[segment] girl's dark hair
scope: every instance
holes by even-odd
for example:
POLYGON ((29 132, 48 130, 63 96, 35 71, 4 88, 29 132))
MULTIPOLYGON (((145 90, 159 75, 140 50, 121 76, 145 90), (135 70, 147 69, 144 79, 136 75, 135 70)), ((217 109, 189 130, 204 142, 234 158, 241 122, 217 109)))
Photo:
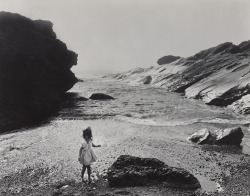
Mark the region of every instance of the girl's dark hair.
POLYGON ((91 128, 89 127, 84 130, 83 131, 83 138, 88 142, 93 139, 92 132, 91 128))

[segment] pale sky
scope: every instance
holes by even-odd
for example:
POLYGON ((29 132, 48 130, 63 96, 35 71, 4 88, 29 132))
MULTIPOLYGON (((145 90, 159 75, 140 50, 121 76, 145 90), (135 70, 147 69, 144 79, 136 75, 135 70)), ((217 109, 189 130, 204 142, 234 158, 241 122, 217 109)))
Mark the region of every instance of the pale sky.
POLYGON ((176 55, 184 57, 190 56, 202 50, 212 47, 224 42, 232 42, 237 45, 243 41, 250 40, 250 0, 0 0, 0 10, 18 13, 32 19, 41 19, 53 22, 55 31, 59 39, 66 43, 69 49, 78 53, 78 65, 71 69, 77 74, 119 72, 128 70, 137 67, 148 67, 156 65, 157 59, 165 55, 176 55))

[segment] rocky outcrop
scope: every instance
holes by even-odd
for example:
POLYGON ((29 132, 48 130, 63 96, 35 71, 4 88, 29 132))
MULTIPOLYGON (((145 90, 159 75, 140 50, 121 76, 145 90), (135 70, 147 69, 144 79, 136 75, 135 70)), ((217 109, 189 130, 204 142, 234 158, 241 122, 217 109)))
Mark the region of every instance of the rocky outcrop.
POLYGON ((0 132, 6 131, 28 125, 46 118, 49 115, 57 111, 61 101, 61 95, 70 89, 77 81, 77 79, 70 69, 72 66, 77 64, 77 54, 72 51, 68 50, 66 44, 56 38, 56 35, 52 28, 53 24, 49 21, 37 20, 32 20, 17 14, 5 12, 0 12, 0 115, 2 118, 0 124, 0 132))
POLYGON ((235 127, 233 128, 229 128, 222 130, 216 130, 212 132, 208 131, 207 129, 203 129, 191 135, 188 139, 198 144, 205 144, 224 145, 234 145, 239 146, 241 143, 244 136, 244 135, 241 128, 239 127, 235 127))
POLYGON ((96 100, 110 100, 114 99, 112 96, 104 94, 105 93, 96 93, 92 94, 89 98, 89 99, 96 100))
POLYGON ((182 188, 191 189, 197 189, 201 187, 197 179, 191 174, 185 170, 180 168, 170 167, 163 162, 157 159, 153 158, 141 158, 128 155, 121 155, 113 164, 108 170, 108 180, 110 187, 138 186, 142 186, 155 184, 160 183, 166 183, 171 186, 182 188))
POLYGON ((178 56, 168 55, 169 56, 165 56, 159 59, 158 58, 157 64, 159 65, 168 64, 175 61, 180 58, 182 57, 178 56))
POLYGON ((200 52, 187 58, 180 58, 167 64, 154 66, 153 68, 148 68, 132 74, 131 71, 123 73, 118 76, 121 80, 140 84, 142 79, 150 75, 152 77, 152 81, 150 84, 163 87, 170 91, 184 93, 186 97, 203 100, 207 104, 219 106, 229 106, 237 112, 245 114, 249 113, 248 96, 250 93, 250 40, 237 45, 233 45, 231 42, 227 42, 200 52))

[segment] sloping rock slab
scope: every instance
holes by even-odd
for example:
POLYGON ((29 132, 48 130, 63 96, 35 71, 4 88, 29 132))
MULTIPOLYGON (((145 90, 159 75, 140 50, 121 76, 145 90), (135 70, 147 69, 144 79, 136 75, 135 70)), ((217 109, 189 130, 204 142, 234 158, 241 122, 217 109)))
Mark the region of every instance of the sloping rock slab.
POLYGON ((143 186, 155 184, 160 183, 166 183, 171 186, 182 188, 191 189, 197 189, 201 187, 199 181, 191 174, 185 170, 181 168, 169 167, 163 162, 157 159, 153 158, 141 158, 128 155, 121 155, 113 164, 108 170, 108 179, 110 187, 143 186))
POLYGON ((235 127, 233 128, 229 128, 222 130, 216 130, 211 133, 206 129, 202 129, 199 131, 191 135, 188 139, 189 140, 198 144, 203 144, 222 145, 234 145, 239 146, 242 141, 242 137, 243 139, 244 135, 241 128, 239 127, 235 127))
POLYGON ((118 78, 128 82, 141 84, 144 78, 149 75, 152 77, 152 82, 149 83, 155 86, 166 88, 167 91, 183 93, 188 98, 200 99, 206 103, 206 104, 220 106, 224 107, 227 106, 231 107, 234 111, 243 114, 249 114, 250 110, 249 97, 246 96, 250 94, 250 65, 250 41, 243 42, 237 46, 229 42, 224 43, 219 45, 202 51, 192 56, 185 58, 180 58, 172 56, 166 56, 161 58, 157 61, 158 65, 150 68, 141 69, 134 74, 134 70, 123 73, 118 78))
POLYGON ((96 100, 110 100, 114 99, 112 96, 104 94, 105 93, 95 93, 91 95, 89 99, 96 100))

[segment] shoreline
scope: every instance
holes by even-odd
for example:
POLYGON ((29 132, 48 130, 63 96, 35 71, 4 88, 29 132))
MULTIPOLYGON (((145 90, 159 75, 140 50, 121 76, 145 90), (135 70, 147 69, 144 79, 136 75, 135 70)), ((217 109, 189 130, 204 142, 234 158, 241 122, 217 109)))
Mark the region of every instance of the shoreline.
MULTIPOLYGON (((188 136, 204 127, 214 129, 226 126, 219 124, 210 124, 198 123, 187 125, 169 127, 165 126, 160 127, 156 126, 140 125, 127 122, 121 122, 114 120, 107 120, 65 121, 54 121, 41 127, 30 128, 26 131, 10 133, 5 135, 0 135, 1 153, 2 155, 0 161, 2 166, 0 180, 3 184, 5 177, 13 174, 13 168, 15 168, 14 174, 24 170, 26 168, 36 166, 50 170, 55 170, 53 176, 50 171, 44 178, 37 182, 40 185, 47 185, 59 182, 64 178, 74 180, 76 184, 79 183, 81 166, 77 161, 79 147, 81 144, 81 130, 90 125, 92 126, 95 144, 101 144, 102 148, 93 148, 98 158, 97 162, 93 164, 93 174, 101 176, 105 180, 105 173, 109 166, 122 154, 127 154, 135 156, 157 158, 172 167, 182 167, 197 177, 203 187, 203 191, 211 192, 215 194, 218 188, 217 183, 224 189, 224 194, 229 189, 222 179, 227 178, 232 178, 232 175, 224 176, 225 174, 229 174, 232 169, 230 165, 236 165, 239 167, 245 163, 250 162, 250 156, 243 154, 240 149, 234 147, 216 146, 202 146, 196 145, 186 140, 188 136), (50 182, 46 184, 45 181, 50 182)), ((142 189, 139 186, 134 188, 129 188, 131 192, 142 189)), ((249 137, 250 133, 246 131, 248 127, 244 127, 244 133, 249 137)), ((166 189, 171 192, 170 187, 163 187, 162 190, 166 189)), ((100 181, 98 186, 103 183, 108 184, 104 181, 100 181)), ((241 177, 243 179, 247 177, 243 173, 241 177)), ((17 189, 21 187, 12 184, 17 189)), ((105 190, 111 191, 111 189, 106 187, 105 190)), ((143 189, 150 189, 150 187, 143 187, 143 189)), ((238 170, 234 171, 239 173, 238 170)))

